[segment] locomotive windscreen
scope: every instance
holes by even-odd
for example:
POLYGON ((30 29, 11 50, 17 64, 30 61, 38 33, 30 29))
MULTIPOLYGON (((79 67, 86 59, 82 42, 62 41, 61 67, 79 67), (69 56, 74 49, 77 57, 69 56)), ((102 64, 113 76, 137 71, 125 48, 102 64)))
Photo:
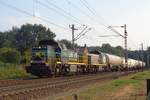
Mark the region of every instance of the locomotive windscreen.
POLYGON ((32 50, 32 60, 37 61, 43 61, 47 60, 47 54, 46 56, 47 53, 46 52, 47 48, 45 47, 33 47, 32 50))

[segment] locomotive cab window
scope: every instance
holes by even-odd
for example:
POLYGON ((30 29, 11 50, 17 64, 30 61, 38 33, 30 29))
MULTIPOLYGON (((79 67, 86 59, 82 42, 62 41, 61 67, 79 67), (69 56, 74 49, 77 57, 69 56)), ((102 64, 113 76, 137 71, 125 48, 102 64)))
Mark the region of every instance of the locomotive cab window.
POLYGON ((47 58, 46 53, 46 49, 44 48, 35 48, 33 49, 32 50, 32 56, 33 54, 32 59, 34 61, 45 61, 47 58))

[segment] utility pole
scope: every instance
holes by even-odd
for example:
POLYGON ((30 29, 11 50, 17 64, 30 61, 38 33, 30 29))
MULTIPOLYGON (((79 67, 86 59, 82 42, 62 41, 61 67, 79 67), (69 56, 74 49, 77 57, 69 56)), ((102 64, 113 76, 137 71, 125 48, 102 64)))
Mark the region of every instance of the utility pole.
POLYGON ((149 68, 149 50, 147 46, 147 68, 149 68))
POLYGON ((141 43, 141 54, 142 64, 142 68, 143 66, 144 56, 143 52, 144 54, 143 49, 143 43, 141 43))
POLYGON ((74 31, 77 30, 74 25, 74 24, 70 25, 69 26, 71 30, 72 28, 72 48, 74 51, 74 41, 75 43, 74 35, 74 31))
MULTIPOLYGON (((123 38, 124 38, 124 47, 125 45, 124 49, 125 63, 125 67, 128 67, 128 57, 127 44, 127 35, 128 37, 127 33, 126 24, 122 25, 124 26, 108 26, 109 29, 117 34, 118 35, 110 35, 112 36, 116 36, 114 37, 119 36, 123 38), (115 27, 120 28, 118 27, 124 28, 124 35, 121 34, 112 27, 115 27)), ((110 37, 106 35, 102 36, 98 36, 101 37, 110 37)))
POLYGON ((74 42, 81 38, 83 36, 92 29, 90 28, 89 28, 85 25, 83 25, 83 30, 82 28, 81 31, 75 38, 74 31, 76 30, 80 30, 78 27, 78 29, 74 27, 76 26, 73 24, 71 25, 69 25, 69 27, 72 31, 72 49, 74 50, 75 49, 74 46, 74 42))
POLYGON ((125 67, 128 67, 128 57, 127 44, 127 35, 128 37, 127 33, 126 24, 124 24, 124 25, 120 27, 124 28, 124 38, 123 36, 124 40, 125 45, 124 43, 125 49, 124 53, 125 57, 125 67))

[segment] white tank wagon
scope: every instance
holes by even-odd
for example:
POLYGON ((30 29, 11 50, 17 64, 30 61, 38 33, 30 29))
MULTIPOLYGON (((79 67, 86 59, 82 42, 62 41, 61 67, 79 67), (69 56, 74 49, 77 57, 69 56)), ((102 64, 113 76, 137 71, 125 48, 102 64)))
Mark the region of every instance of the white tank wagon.
POLYGON ((145 66, 145 62, 139 61, 141 60, 128 59, 128 65, 132 66, 130 67, 134 66, 145 66), (143 64, 144 65, 142 65, 142 64, 143 64))
POLYGON ((123 58, 115 55, 109 54, 106 53, 105 56, 106 54, 107 63, 113 66, 115 66, 122 65, 123 61, 123 58))
POLYGON ((103 66, 103 69, 106 71, 118 71, 120 67, 121 69, 123 66, 123 57, 121 57, 114 55, 106 53, 104 53, 100 51, 95 51, 91 53, 96 53, 94 54, 99 55, 100 59, 100 63, 103 64, 105 64, 105 66, 103 66))
POLYGON ((123 63, 123 58, 115 55, 105 53, 107 64, 107 69, 111 70, 112 71, 118 71, 121 67, 122 69, 123 63))
MULTIPOLYGON (((143 69, 143 68, 145 65, 145 63, 143 62, 142 61, 129 58, 128 59, 128 70, 138 70, 143 69), (142 62, 143 64, 143 65, 142 67, 142 62)), ((125 59, 123 59, 123 65, 125 69, 125 59)))
MULTIPOLYGON (((96 59, 92 62, 97 63, 98 63, 98 62, 102 64, 105 64, 105 66, 103 66, 104 70, 109 71, 115 71, 122 70, 120 71, 131 69, 137 69, 142 68, 142 61, 138 60, 136 60, 128 58, 128 67, 125 66, 125 59, 124 57, 120 57, 115 55, 110 54, 101 52, 102 51, 96 51, 92 52, 92 54, 99 55, 100 59, 99 58, 100 62, 97 60, 95 60, 98 59, 98 55, 97 58, 94 58, 96 59)), ((143 66, 145 66, 145 64, 143 61, 143 66)))
POLYGON ((139 66, 142 66, 142 63, 144 62, 140 61, 139 62, 139 66))
POLYGON ((137 66, 138 64, 138 62, 136 60, 132 59, 128 59, 128 65, 129 69, 131 67, 137 66))
POLYGON ((142 69, 143 71, 144 66, 145 68, 146 63, 139 60, 138 59, 138 64, 136 68, 136 69, 140 71, 142 69))
POLYGON ((139 61, 139 64, 137 65, 142 66, 144 67, 146 64, 145 62, 139 61))
POLYGON ((147 63, 143 62, 143 66, 142 67, 146 66, 146 64, 147 63))

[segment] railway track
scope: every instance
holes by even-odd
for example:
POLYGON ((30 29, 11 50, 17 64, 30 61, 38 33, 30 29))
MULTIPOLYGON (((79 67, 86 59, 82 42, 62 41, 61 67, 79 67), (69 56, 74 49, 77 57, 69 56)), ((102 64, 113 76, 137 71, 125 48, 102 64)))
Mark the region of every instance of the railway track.
MULTIPOLYGON (((81 75, 82 74, 78 75, 72 76, 74 75, 70 76, 64 76, 66 77, 62 76, 58 76, 49 78, 35 78, 21 79, 17 80, 19 79, 12 79, 4 80, 0 80, 0 88, 3 87, 11 86, 18 85, 33 84, 38 82, 42 82, 55 81, 64 79, 68 79, 81 77, 88 76, 86 75, 88 74, 81 75)), ((99 74, 103 75, 108 74, 111 72, 102 72, 99 74)), ((87 75, 96 75, 94 74, 89 74, 87 75)))
MULTIPOLYGON (((53 80, 53 79, 46 81, 45 82, 39 81, 39 83, 34 83, 34 82, 30 84, 21 84, 10 86, 8 86, 0 87, 0 100, 30 100, 34 98, 39 98, 56 94, 62 92, 70 90, 68 89, 78 88, 85 85, 99 81, 109 80, 112 79, 117 78, 124 75, 128 74, 130 73, 118 73, 114 72, 116 73, 101 74, 95 75, 97 74, 90 75, 86 75, 79 77, 62 78, 56 79, 53 80)), ((44 80, 46 80, 45 78, 44 80)))

